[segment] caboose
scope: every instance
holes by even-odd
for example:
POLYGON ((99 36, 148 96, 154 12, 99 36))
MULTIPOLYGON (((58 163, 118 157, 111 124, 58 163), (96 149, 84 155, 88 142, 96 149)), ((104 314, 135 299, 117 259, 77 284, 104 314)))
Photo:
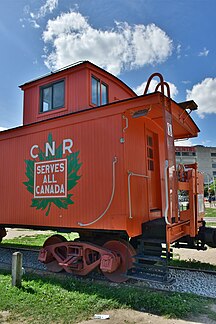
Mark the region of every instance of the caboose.
POLYGON ((124 281, 129 278, 150 279, 166 281, 168 277, 166 263, 171 254, 171 245, 175 243, 179 246, 201 249, 205 249, 207 245, 216 247, 216 231, 205 226, 204 215, 203 177, 198 171, 196 164, 176 167, 174 144, 174 140, 194 137, 198 135, 199 130, 189 114, 198 107, 194 101, 177 103, 170 98, 169 86, 158 72, 149 78, 143 95, 138 96, 128 86, 111 74, 88 61, 82 61, 19 86, 24 92, 23 126, 0 132, 0 241, 6 234, 6 227, 12 227, 49 230, 64 232, 77 232, 80 237, 73 241, 68 241, 59 234, 53 235, 46 241, 39 254, 39 260, 45 264, 50 271, 58 272, 64 270, 75 275, 86 275, 97 268, 109 279, 116 282, 124 281), (149 84, 154 77, 160 78, 154 93, 148 93, 149 84), (179 208, 179 199, 182 195, 187 196, 188 201, 184 208, 179 208))

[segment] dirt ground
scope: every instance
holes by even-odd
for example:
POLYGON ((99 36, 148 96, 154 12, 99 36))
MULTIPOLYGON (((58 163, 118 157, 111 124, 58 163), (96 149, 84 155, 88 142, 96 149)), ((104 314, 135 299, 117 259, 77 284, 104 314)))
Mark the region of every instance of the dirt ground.
POLYGON ((103 314, 107 314, 111 317, 108 320, 94 319, 89 320, 80 322, 79 324, 105 324, 106 322, 109 324, 202 324, 216 324, 216 321, 210 320, 207 316, 203 316, 196 318, 192 318, 188 320, 172 319, 168 319, 164 317, 150 314, 148 313, 140 312, 133 310, 129 310, 121 309, 119 310, 113 310, 105 313, 103 314))
MULTIPOLYGON (((104 323, 115 324, 172 324, 216 324, 216 321, 210 319, 205 315, 200 316, 191 318, 187 320, 172 319, 168 319, 161 316, 154 315, 147 313, 131 310, 120 309, 118 310, 113 310, 103 313, 104 314, 109 315, 110 318, 106 320, 93 318, 87 321, 83 321, 78 324, 100 324, 104 323)), ((210 248, 206 251, 200 251, 184 249, 174 249, 175 256, 182 260, 190 260, 188 259, 214 264, 216 264, 216 253, 215 249, 210 248)), ((6 237, 7 239, 12 238, 19 236, 25 236, 44 233, 40 231, 36 231, 13 229, 9 229, 6 237)), ((0 323, 7 323, 7 313, 3 312, 0 315, 0 323)), ((216 302, 212 307, 212 311, 216 312, 216 302)))
POLYGON ((181 260, 196 260, 201 262, 208 263, 216 265, 216 249, 212 248, 208 248, 207 251, 201 251, 186 249, 178 249, 174 248, 173 251, 175 258, 179 258, 181 260))
MULTIPOLYGON (((92 319, 78 323, 79 324, 123 324, 170 324, 216 324, 216 321, 210 319, 205 315, 195 318, 195 317, 187 320, 173 319, 168 319, 164 317, 159 316, 133 310, 125 309, 121 309, 117 310, 113 310, 103 313, 109 315, 109 319, 104 320, 102 319, 92 319)), ((0 323, 3 324, 11 323, 12 324, 27 324, 26 320, 17 322, 17 321, 9 321, 10 311, 4 311, 0 313, 0 323)))
POLYGON ((14 229, 6 228, 7 234, 3 239, 3 240, 6 239, 12 239, 16 237, 26 236, 30 236, 38 234, 43 234, 46 232, 42 231, 36 231, 25 229, 27 230, 23 229, 16 228, 14 229))

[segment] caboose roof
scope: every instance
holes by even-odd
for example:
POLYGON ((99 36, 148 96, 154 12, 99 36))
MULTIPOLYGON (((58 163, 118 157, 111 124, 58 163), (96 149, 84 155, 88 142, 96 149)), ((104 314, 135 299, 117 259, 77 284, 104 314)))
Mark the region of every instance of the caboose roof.
MULTIPOLYGON (((148 111, 146 116, 140 118, 148 118, 150 119, 161 127, 164 127, 164 111, 166 104, 170 100, 170 105, 172 117, 173 129, 173 133, 174 139, 183 139, 187 138, 196 137, 200 131, 196 124, 190 116, 191 111, 196 109, 197 107, 196 103, 192 100, 187 102, 182 103, 178 103, 173 100, 169 99, 160 92, 155 92, 147 95, 139 96, 139 99, 144 98, 143 105, 137 109, 130 110, 134 113, 147 109, 148 111), (161 103, 164 102, 164 105, 161 103), (191 110, 188 112, 187 110, 191 110)), ((137 101, 136 98, 133 98, 134 102, 137 101)))
POLYGON ((63 75, 67 73, 67 74, 74 71, 74 70, 87 68, 91 69, 96 70, 101 73, 106 75, 108 77, 114 79, 115 82, 121 84, 130 92, 132 96, 137 96, 137 94, 126 84, 121 80, 109 72, 103 69, 89 61, 85 60, 86 61, 79 61, 55 71, 51 71, 51 72, 35 79, 29 81, 19 86, 23 91, 26 87, 33 85, 38 82, 44 80, 45 82, 49 82, 50 81, 48 80, 53 78, 53 76, 61 78, 62 76, 63 75))
POLYGON ((26 82, 18 87, 22 88, 21 89, 25 86, 29 84, 33 83, 37 81, 54 75, 57 74, 61 73, 62 71, 69 70, 84 63, 89 62, 87 61, 80 61, 73 63, 60 69, 54 71, 50 71, 50 72, 44 75, 31 80, 26 82))
MULTIPOLYGON (((15 132, 21 129, 26 129, 27 133, 29 128, 36 126, 34 131, 45 130, 47 126, 47 122, 55 124, 54 128, 58 125, 65 125, 73 123, 86 121, 97 118, 100 118, 115 114, 128 114, 132 117, 135 112, 144 110, 145 109, 149 109, 147 115, 139 118, 148 118, 158 125, 162 128, 164 127, 164 107, 160 103, 168 98, 160 92, 156 92, 145 95, 139 96, 110 103, 106 105, 92 108, 70 113, 63 116, 54 117, 49 119, 49 121, 45 120, 18 127, 1 132, 1 136, 0 140, 11 136, 20 136, 15 132), (72 115, 74 119, 71 119, 72 115)), ((194 137, 198 136, 199 129, 191 117, 189 113, 173 100, 169 99, 171 101, 171 105, 173 124, 173 133, 174 139, 181 139, 194 137)))

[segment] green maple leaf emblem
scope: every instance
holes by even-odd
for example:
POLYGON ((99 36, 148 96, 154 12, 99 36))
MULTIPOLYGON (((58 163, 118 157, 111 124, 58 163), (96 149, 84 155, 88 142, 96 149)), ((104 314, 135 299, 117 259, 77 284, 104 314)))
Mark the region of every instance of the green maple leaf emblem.
MULTIPOLYGON (((54 204, 59 208, 67 209, 69 204, 70 205, 74 204, 73 200, 71 199, 73 195, 68 193, 77 183, 81 176, 77 175, 82 163, 79 163, 78 154, 79 156, 79 151, 67 155, 67 197, 51 198, 53 197, 47 198, 32 198, 32 203, 31 207, 35 207, 38 211, 39 209, 44 210, 47 208, 45 215, 48 216, 50 211, 51 205, 54 204)), ((31 160, 25 160, 26 166, 26 174, 28 181, 22 183, 27 187, 27 189, 30 193, 34 195, 34 167, 35 161, 31 160)), ((44 152, 40 148, 38 155, 39 161, 48 161, 61 159, 63 155, 62 143, 55 151, 55 156, 53 156, 49 153, 47 157, 44 152)), ((48 134, 48 142, 51 146, 53 140, 52 139, 52 134, 48 134)))

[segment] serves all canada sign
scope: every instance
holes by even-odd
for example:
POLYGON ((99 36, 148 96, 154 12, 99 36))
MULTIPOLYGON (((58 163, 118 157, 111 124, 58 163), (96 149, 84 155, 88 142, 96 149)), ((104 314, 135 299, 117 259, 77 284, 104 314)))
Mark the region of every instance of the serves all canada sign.
POLYGON ((44 147, 43 151, 37 144, 31 145, 29 153, 30 159, 25 161, 26 165, 26 175, 28 179, 24 184, 29 192, 33 195, 31 207, 35 207, 38 210, 46 210, 46 216, 48 216, 52 204, 56 205, 59 208, 67 209, 69 204, 70 205, 75 203, 72 199, 73 194, 69 193, 76 185, 81 176, 78 174, 81 164, 78 157, 80 151, 74 152, 73 149, 73 140, 69 138, 63 139, 60 145, 56 148, 56 143, 53 139, 52 134, 48 134, 48 141, 44 143, 44 147))
POLYGON ((51 197, 56 198, 67 197, 67 159, 60 159, 58 160, 49 161, 41 162, 35 162, 34 171, 34 198, 46 198, 51 197))

